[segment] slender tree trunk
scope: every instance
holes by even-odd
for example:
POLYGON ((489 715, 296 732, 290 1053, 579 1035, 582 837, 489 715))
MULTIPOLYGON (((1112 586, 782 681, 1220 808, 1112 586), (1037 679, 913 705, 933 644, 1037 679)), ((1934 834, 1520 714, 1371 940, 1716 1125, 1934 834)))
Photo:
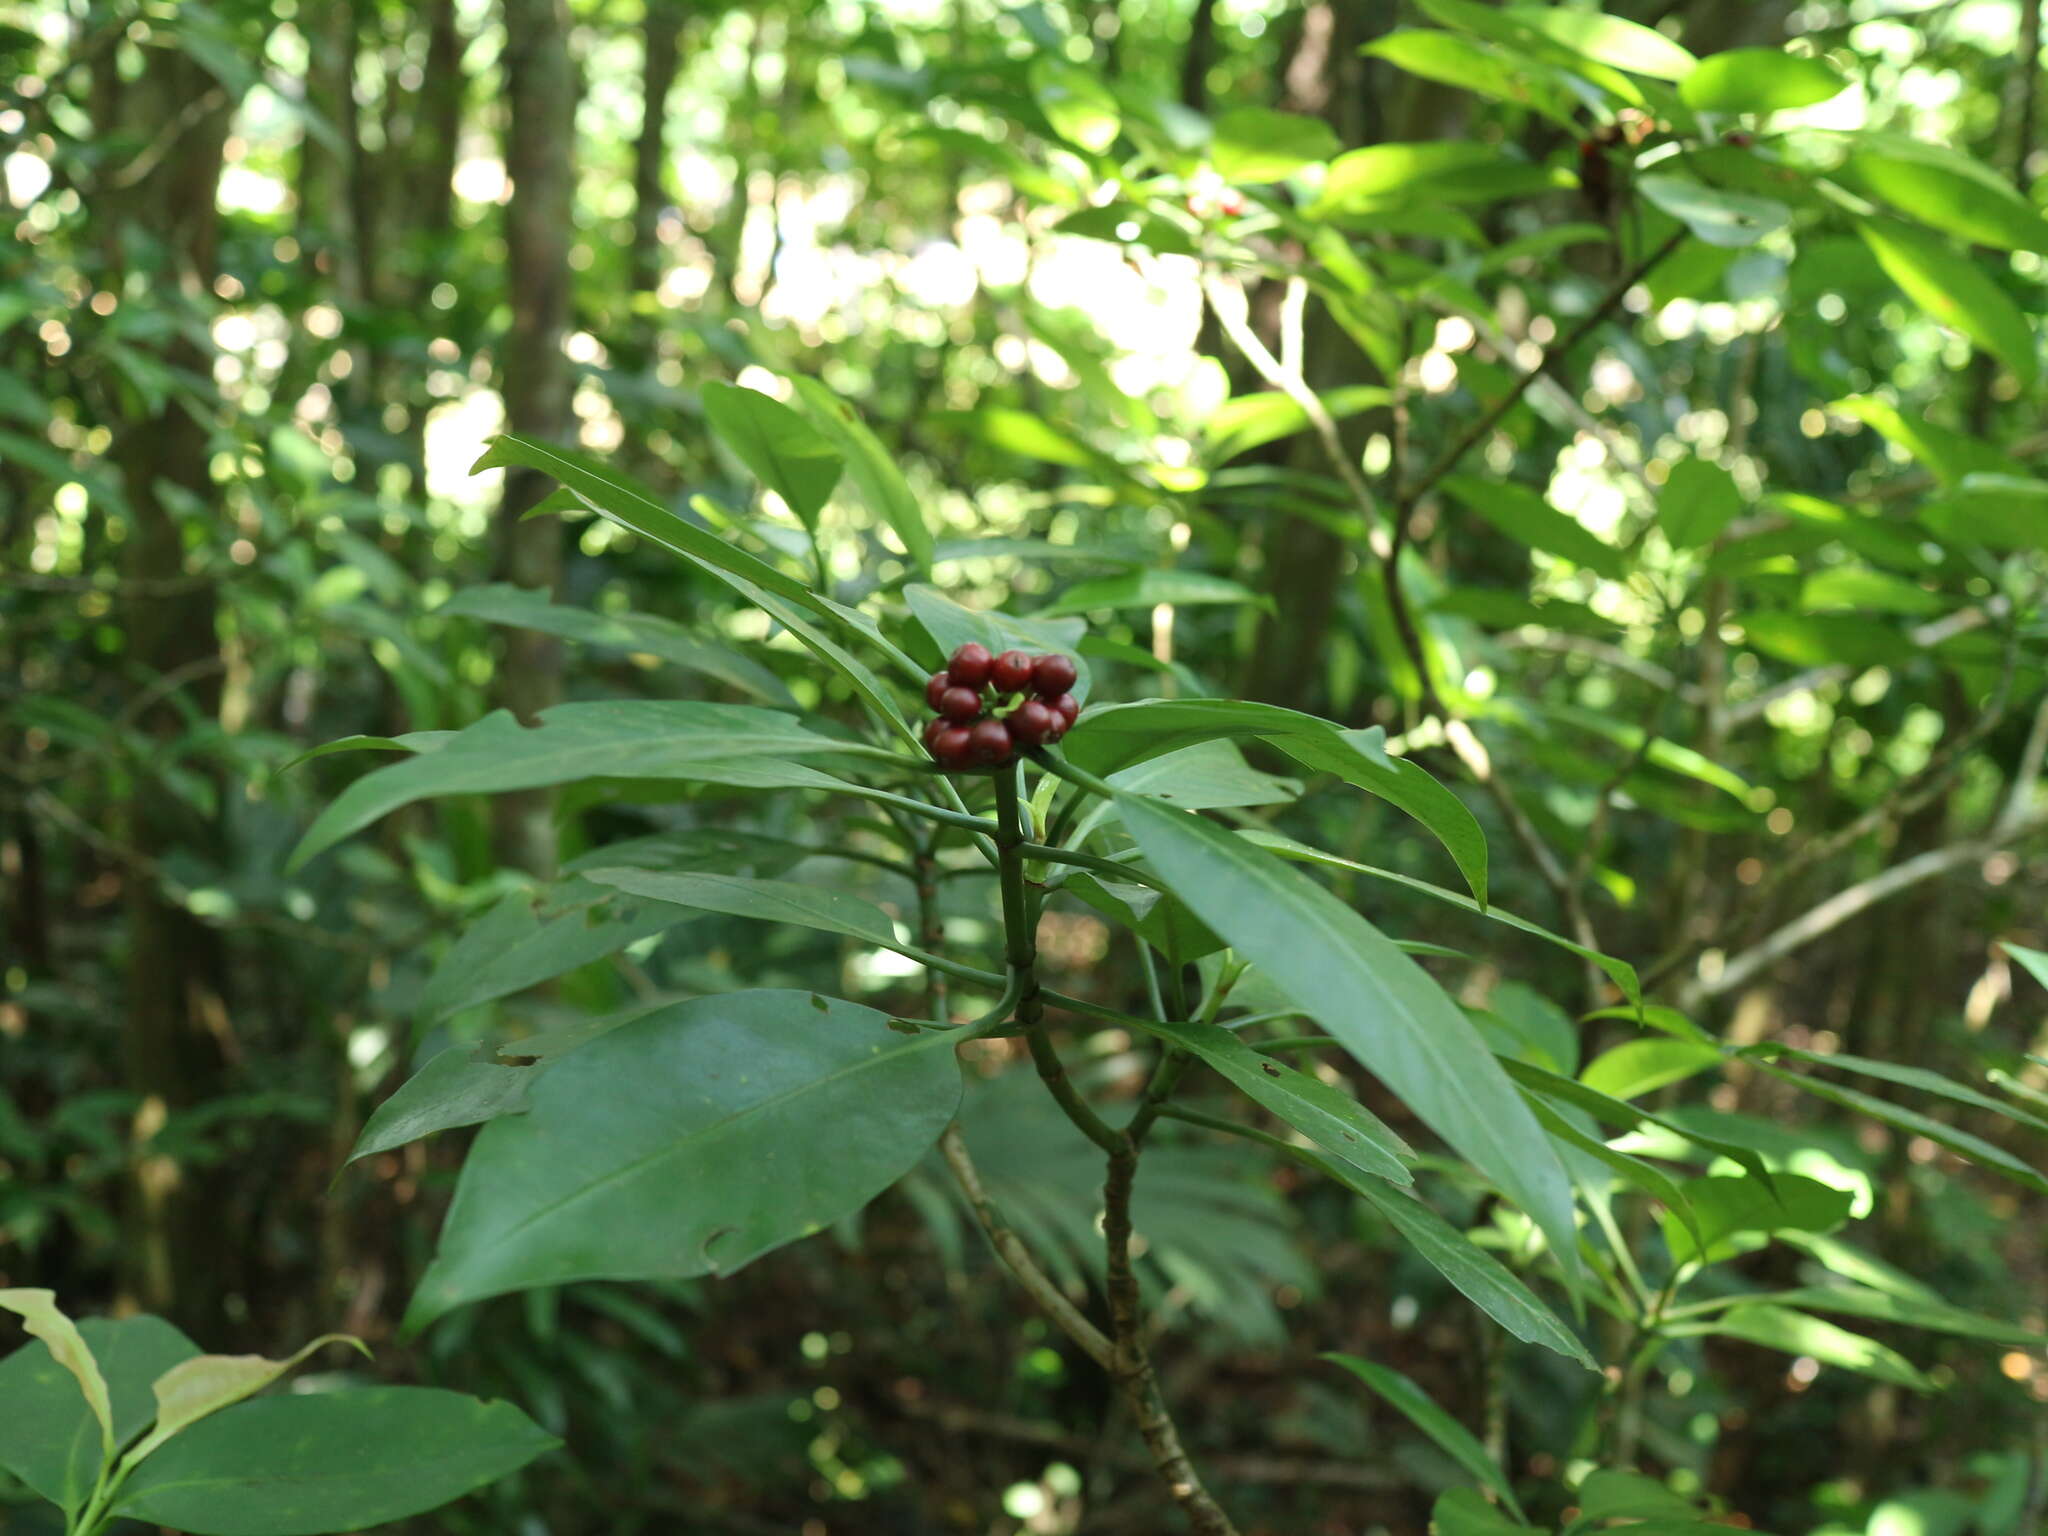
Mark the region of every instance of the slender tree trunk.
POLYGON ((1206 111, 1208 104, 1207 76, 1214 59, 1215 26, 1215 0, 1197 0, 1191 19, 1189 34, 1182 57, 1180 94, 1183 104, 1197 111, 1206 111))
MULTIPOLYGON (((505 0, 507 113, 506 162, 514 187, 505 222, 512 323, 504 343, 502 374, 510 429, 553 442, 570 432, 572 373, 562 347, 571 321, 570 251, 574 202, 574 126, 577 80, 569 49, 569 21, 565 0, 505 0)), ((546 492, 546 479, 531 470, 508 470, 500 512, 497 575, 523 588, 558 592, 564 561, 562 527, 556 519, 521 520, 546 492)), ((561 697, 562 653, 559 641, 533 630, 508 630, 497 685, 498 701, 527 722, 561 697)), ((494 802, 494 840, 501 860, 540 875, 553 870, 555 846, 551 795, 540 791, 499 796, 494 802)))
MULTIPOLYGON (((144 1099, 143 1126, 219 1093, 223 1059, 221 1028, 227 1021, 221 936, 164 895, 157 861, 175 850, 206 852, 220 843, 213 809, 178 792, 141 761, 126 814, 125 841, 133 856, 123 884, 128 943, 123 1053, 129 1084, 144 1099)), ((122 576, 129 583, 121 617, 133 663, 172 686, 201 717, 217 715, 220 701, 216 590, 185 582, 184 500, 210 506, 218 494, 209 474, 209 425, 174 395, 154 416, 137 414, 114 441, 110 455, 122 477, 131 531, 121 547, 122 576)), ((151 143, 167 123, 184 122, 177 144, 106 200, 113 249, 133 252, 139 243, 121 239, 124 225, 146 231, 157 247, 149 284, 172 302, 206 306, 217 270, 217 188, 234 101, 209 73, 174 48, 146 47, 142 72, 111 100, 110 142, 151 143)), ((221 1277, 214 1242, 202 1231, 209 1175, 144 1149, 129 1191, 124 1286, 138 1304, 193 1324, 210 1324, 221 1277)), ((178 327, 156 346, 160 362, 190 378, 209 378, 212 360, 190 328, 178 327)), ((182 714, 166 700, 135 716, 136 729, 169 742, 185 732, 182 714)))
POLYGON ((427 291, 446 269, 445 245, 452 238, 453 178, 458 159, 461 125, 468 85, 461 69, 466 42, 460 31, 455 0, 435 0, 429 12, 429 45, 425 79, 420 92, 416 163, 419 168, 419 224, 438 253, 424 264, 421 288, 427 291))
POLYGON ((666 201, 666 147, 667 101, 679 66, 683 13, 679 0, 649 0, 644 31, 643 112, 634 158, 634 228, 628 266, 631 291, 635 294, 652 294, 659 286, 665 265, 659 238, 659 218, 666 201))

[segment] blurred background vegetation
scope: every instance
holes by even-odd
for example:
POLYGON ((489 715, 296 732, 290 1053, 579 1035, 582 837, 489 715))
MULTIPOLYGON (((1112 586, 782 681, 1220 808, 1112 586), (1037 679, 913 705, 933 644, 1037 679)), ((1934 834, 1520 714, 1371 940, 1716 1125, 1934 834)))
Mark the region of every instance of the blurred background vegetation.
MULTIPOLYGON (((1447 139, 1503 143, 1560 172, 1552 190, 1477 209, 1473 233, 1398 221, 1354 233, 1381 255, 1447 271, 1486 306, 1419 319, 1410 431, 1433 452, 1621 271, 1603 157, 1541 114, 1403 71, 1362 47, 1422 18, 1390 0, 37 0, 0 7, 0 143, 10 234, 0 302, 0 1283, 53 1286, 74 1310, 157 1309, 212 1349, 275 1351, 332 1328, 369 1338, 384 1374, 514 1397, 571 1448, 418 1528, 453 1533, 1154 1531, 1162 1518, 1139 1448, 1105 1386, 1000 1278, 937 1175, 917 1174, 851 1224, 715 1283, 574 1286, 470 1307, 412 1344, 392 1336, 447 1202, 460 1135, 339 1167, 373 1106, 436 1048, 670 994, 792 984, 914 1009, 914 968, 829 938, 707 917, 615 947, 542 988, 427 989, 463 928, 608 834, 792 829, 792 804, 459 802, 414 807, 290 879, 283 855, 360 759, 293 760, 328 739, 460 727, 491 707, 628 695, 845 705, 815 667, 731 593, 605 523, 520 518, 546 486, 468 467, 503 425, 602 454, 735 539, 805 553, 704 429, 699 386, 815 375, 859 408, 922 498, 941 585, 960 601, 1037 612, 1074 582, 1173 569, 1224 585, 1115 583, 1085 600, 1099 697, 1232 691, 1401 733, 1416 707, 1357 516, 1302 420, 1219 408, 1266 387, 1218 318, 1242 288, 1247 325, 1321 391, 1380 381, 1371 358, 1297 282, 1290 231, 1211 167, 1121 186, 1094 151, 1251 105, 1322 118, 1340 146, 1447 139), (623 619, 570 636, 521 627, 505 582, 623 619)), ((1970 838, 2038 769, 2039 632, 2000 638, 1992 578, 1965 570, 1933 605, 1853 578, 1814 592, 1811 543, 1764 529, 1668 612, 1433 502, 1415 532, 1469 699, 1515 698, 1547 728, 1485 727, 1524 815, 1575 851, 1606 949, 1666 973, 1717 1032, 2033 1082, 2048 998, 1994 943, 2048 944, 2048 853, 1970 838), (1778 965, 1718 985, 1711 960, 1874 872, 1926 854, 1940 867, 1778 965), (1785 615, 1852 614, 1861 638, 1725 624, 1732 581, 1785 615), (1740 777, 1734 796, 1632 753, 1644 720, 1740 777), (1730 701, 1705 736, 1680 720, 1701 687, 1730 701), (1971 602, 1977 622, 1899 647, 1971 602)), ((2041 451, 2042 394, 1909 305, 1850 235, 1777 246, 1691 246, 1634 295, 1558 398, 1539 390, 1504 419, 1487 461, 1611 535, 1687 454, 1726 465, 1747 504, 1774 491, 1900 509, 1952 458, 2000 469, 2041 451)), ((1471 1424, 1499 1400, 1519 1469, 1565 1467, 1592 1384, 1498 1340, 1357 1201, 1188 1145, 1140 1197, 1171 1318, 1193 1322, 1162 1368, 1207 1470, 1249 1531, 1419 1531, 1441 1453, 1313 1360, 1336 1348, 1394 1361, 1471 1424)), ((2031 1531, 2040 1512, 2046 1375, 2033 1351, 1916 1343, 1943 1396, 1697 1340, 1669 1360, 1643 1454, 1772 1529, 1905 1536, 2031 1531)), ((1806 119, 1945 143, 2033 188, 2039 0, 1626 0, 1695 51, 1790 43, 1841 67, 1854 88, 1806 119)), ((1964 1173, 1941 1149, 1732 1069, 1691 1101, 1776 1157, 1858 1192, 1861 1242, 1963 1304, 2044 1323, 2042 1203, 1964 1173)), ((998 1076, 973 1134, 982 1166, 1081 1283, 1097 1196, 1062 1127, 998 1076)), ((1494 956, 1457 971, 1460 996, 1505 1018, 1550 1018, 1585 990, 1574 960, 1363 884, 1344 892, 1394 933, 1494 956)), ((1132 1007, 1142 996, 1123 938, 1077 906, 1047 916, 1054 986, 1132 1007)), ((1443 854, 1399 815, 1349 799, 1290 811, 1342 853, 1442 881, 1443 854)), ((835 502, 824 544, 843 601, 905 581, 908 566, 874 518, 835 502)), ((1494 801, 1474 793, 1506 909, 1570 926, 1494 801)), ((2039 312, 2043 258, 1980 252, 2023 311, 2039 312)), ((1129 1084, 1129 1042, 1108 1031, 1079 1046, 1095 1085, 1129 1084)), ((1340 422, 1369 471, 1393 451, 1383 410, 1340 422)), ((703 857, 778 874, 740 839, 703 857)))

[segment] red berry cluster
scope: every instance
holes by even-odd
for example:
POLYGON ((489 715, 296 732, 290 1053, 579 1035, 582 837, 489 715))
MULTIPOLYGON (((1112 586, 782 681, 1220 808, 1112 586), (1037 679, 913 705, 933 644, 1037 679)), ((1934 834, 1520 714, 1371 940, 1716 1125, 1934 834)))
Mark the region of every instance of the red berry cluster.
POLYGON ((1033 656, 1013 649, 995 657, 981 644, 970 642, 956 649, 945 669, 933 674, 926 687, 926 701, 937 713, 924 730, 924 743, 938 764, 950 770, 1009 763, 1017 749, 1060 740, 1076 719, 1080 707, 1070 691, 1079 674, 1073 658, 1062 654, 1033 656), (985 690, 992 691, 997 705, 1007 696, 1025 695, 1005 716, 996 717, 985 706, 985 690))

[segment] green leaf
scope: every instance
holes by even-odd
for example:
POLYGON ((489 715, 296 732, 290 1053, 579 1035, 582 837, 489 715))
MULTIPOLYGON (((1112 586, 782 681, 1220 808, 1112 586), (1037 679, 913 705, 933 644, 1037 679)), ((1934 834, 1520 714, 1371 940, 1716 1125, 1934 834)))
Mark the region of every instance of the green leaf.
POLYGON ((538 630, 582 643, 625 652, 652 655, 715 680, 771 706, 795 711, 797 703, 779 677, 760 663, 727 648, 698 641, 684 627, 664 619, 637 613, 601 614, 551 603, 545 592, 524 590, 508 584, 496 584, 462 591, 434 612, 437 617, 472 617, 494 624, 538 630))
POLYGON ((1442 481, 1445 491, 1509 537, 1528 546, 1568 560, 1611 580, 1621 580, 1627 575, 1628 561, 1623 552, 1604 542, 1574 519, 1552 509, 1543 497, 1524 486, 1456 474, 1442 481))
POLYGON ((1068 875, 1060 888, 1116 923, 1131 930, 1175 963, 1184 964, 1204 958, 1227 946, 1178 899, 1149 887, 1108 880, 1085 871, 1075 871, 1068 875))
POLYGON ((1917 650, 1898 625, 1852 615, 1761 611, 1742 613, 1739 617, 1746 643, 1765 654, 1799 667, 1844 664, 1853 666, 1896 665, 1910 660, 1917 650))
POLYGON ((839 934, 888 949, 900 949, 894 922, 881 908, 853 894, 810 883, 711 873, 655 871, 623 867, 597 868, 584 872, 590 881, 675 906, 793 925, 839 934))
POLYGON ((1951 605, 1936 593, 1905 577, 1857 564, 1835 565, 1809 575, 1800 589, 1798 606, 1808 611, 1856 611, 1894 613, 1926 618, 1946 611, 1951 605))
POLYGON ((386 1099, 370 1116, 347 1160, 350 1164, 364 1157, 405 1145, 434 1133, 525 1112, 535 1069, 531 1066, 511 1066, 496 1062, 467 1045, 455 1045, 438 1053, 386 1099))
POLYGON ((1696 111, 1761 114, 1816 105, 1838 95, 1849 83, 1838 71, 1821 59, 1792 55, 1778 49, 1756 47, 1728 50, 1706 57, 1678 83, 1681 100, 1696 111))
POLYGON ((421 992, 416 1015, 422 1024, 431 1024, 479 1004, 538 985, 681 923, 689 914, 675 909, 639 908, 594 923, 586 910, 568 911, 542 922, 528 896, 514 893, 460 935, 436 967, 421 992))
MULTIPOLYGON (((1205 460, 1212 465, 1221 465, 1257 447, 1309 430, 1310 422, 1307 412, 1289 395, 1280 391, 1265 391, 1230 398, 1207 414, 1200 431, 1206 447, 1205 460)), ((1392 393, 1379 385, 1350 385, 1323 391, 1318 397, 1331 420, 1342 420, 1388 403, 1392 393)))
POLYGON ((517 1289, 594 1278, 635 1279, 724 1274, 858 1210, 920 1159, 954 1114, 961 1087, 951 1039, 942 1034, 904 1040, 878 1011, 804 992, 753 990, 665 1006, 612 1030, 557 1061, 531 1088, 529 1112, 487 1124, 468 1155, 435 1259, 407 1312, 412 1331, 459 1305, 517 1289))
POLYGON ((1589 1087, 1618 1099, 1629 1100, 1720 1065, 1723 1059, 1719 1049, 1675 1038, 1629 1040, 1608 1049, 1586 1066, 1579 1079, 1589 1087))
POLYGON ((1590 59, 1627 72, 1670 81, 1683 81, 1698 68, 1699 61, 1686 49, 1651 28, 1629 20, 1595 11, 1545 5, 1515 4, 1506 8, 1506 17, 1590 59))
MULTIPOLYGON (((68 1513, 82 1507, 90 1497, 103 1462, 104 1442, 99 1420, 82 1393, 77 1379, 39 1339, 0 1360, 0 1466, 68 1513)), ((157 1411, 150 1385, 167 1369, 201 1351, 171 1324, 150 1315, 117 1320, 89 1318, 77 1323, 79 1334, 107 1383, 113 1444, 126 1445, 149 1426, 157 1411)))
POLYGON ((372 1354, 361 1340, 348 1335, 328 1334, 311 1341, 286 1358, 275 1360, 259 1356, 198 1355, 174 1364, 151 1384, 156 1404, 156 1420, 148 1435, 134 1445, 119 1461, 123 1472, 133 1468, 175 1436, 213 1414, 249 1398, 277 1380, 322 1347, 332 1343, 351 1343, 368 1359, 372 1354))
POLYGON ((91 1348, 80 1333, 77 1325, 56 1306, 55 1292, 46 1288, 0 1288, 0 1309, 20 1315, 27 1334, 41 1342, 53 1360, 70 1374, 100 1430, 102 1452, 109 1457, 116 1448, 109 1388, 91 1348))
POLYGON ((1624 1131, 1634 1131, 1647 1122, 1714 1155, 1727 1158, 1743 1167, 1767 1189, 1775 1187, 1776 1178, 1753 1149, 1694 1130, 1690 1124, 1667 1118, 1527 1062, 1502 1057, 1503 1069, 1517 1082, 1553 1101, 1582 1111, 1600 1123, 1624 1131))
POLYGON ((1851 395, 1832 402, 1831 409, 1855 417, 1910 454, 1945 486, 1953 486, 1972 474, 2023 476, 2022 466, 1982 439, 1943 427, 1917 411, 1909 417, 1893 401, 1872 395, 1851 395))
POLYGON ((1969 242, 2003 249, 2048 252, 2048 221, 2025 197, 1977 158, 1943 146, 1922 141, 1886 138, 1882 150, 1860 150, 1851 154, 1837 174, 1861 192, 1884 199, 1905 216, 1969 242))
POLYGON ((1760 1070, 1800 1087, 1804 1091, 1869 1116, 1912 1135, 1922 1136, 1960 1156, 2040 1192, 2048 1193, 2048 1180, 2034 1167, 1985 1140, 1913 1110, 1842 1085, 1822 1081, 1814 1077, 1759 1063, 1760 1070))
POLYGON ((1078 651, 1087 627, 1080 618, 1049 618, 1040 614, 1021 619, 997 610, 974 610, 957 603, 934 587, 914 583, 903 590, 906 604, 944 658, 963 644, 976 641, 995 654, 1014 648, 1033 653, 1063 652, 1075 658, 1079 677, 1071 691, 1077 700, 1086 703, 1092 684, 1092 672, 1078 651))
POLYGON ((1491 99, 1523 106, 1568 126, 1572 106, 1554 70, 1532 59, 1512 57, 1456 33, 1438 30, 1405 29, 1394 31, 1361 49, 1366 56, 1380 58, 1413 75, 1491 99))
POLYGON ((842 474, 843 460, 839 452, 804 416, 759 391, 715 381, 704 384, 701 394, 705 414, 717 435, 759 480, 782 499, 805 527, 815 530, 818 517, 842 474))
POLYGON ((2003 550, 2048 550, 2048 481, 1993 473, 1969 473, 1949 491, 1921 505, 1917 515, 1923 525, 1940 536, 1963 544, 1980 544, 2003 550))
POLYGON ((1564 173, 1507 154, 1497 148, 1471 141, 1442 140, 1414 143, 1383 143, 1349 151, 1330 163, 1320 195, 1307 212, 1312 219, 1374 210, 1403 202, 1414 195, 1432 204, 1484 202, 1571 185, 1573 180, 1564 173))
POLYGON ((1200 743, 1154 758, 1108 776, 1116 787, 1167 801, 1183 809, 1194 810, 1276 804, 1296 799, 1302 788, 1297 781, 1270 775, 1250 767, 1237 747, 1226 739, 1200 743))
POLYGON ((436 795, 492 793, 556 785, 596 777, 722 782, 720 764, 757 758, 771 760, 815 755, 881 755, 878 748, 812 733, 788 715, 748 706, 662 699, 560 704, 541 713, 537 727, 523 727, 508 710, 493 711, 432 752, 367 774, 328 805, 295 849, 288 867, 294 870, 321 851, 402 806, 436 795))
POLYGON ((1436 1403, 1413 1380, 1398 1371, 1343 1353, 1325 1353, 1319 1358, 1346 1369, 1415 1425, 1480 1485, 1494 1491, 1519 1518, 1521 1511, 1509 1478, 1479 1440, 1436 1403))
POLYGON ((1279 181, 1310 165, 1321 163, 1338 154, 1343 146, 1335 132, 1321 119, 1258 107, 1240 107, 1224 113, 1214 121, 1210 147, 1210 160, 1218 174, 1228 181, 1248 185, 1279 181))
POLYGON ((1733 1309, 1702 1331, 1739 1339, 1796 1356, 1804 1356, 1917 1391, 1933 1392, 1936 1386, 1903 1357, 1883 1344, 1808 1315, 1780 1307, 1748 1305, 1733 1309))
POLYGON ((1111 203, 1079 209, 1065 216, 1055 228, 1058 234, 1103 240, 1123 246, 1142 246, 1162 255, 1198 256, 1200 248, 1185 230, 1168 218, 1131 203, 1111 203))
POLYGON ((1655 1166, 1619 1151, 1574 1125, 1560 1113, 1532 1093, 1530 1103, 1545 1131, 1583 1155, 1606 1167, 1624 1181, 1657 1200, 1698 1239, 1697 1220, 1680 1186, 1655 1166))
POLYGON ((2048 1334, 1938 1301, 1898 1295, 1862 1286, 1846 1287, 1829 1285, 1797 1288, 1760 1295, 1759 1301, 1823 1312, 1834 1312, 1863 1319, 2002 1344, 2033 1348, 2048 1344, 2048 1334))
POLYGON ((1189 605, 1253 605, 1272 610, 1272 599, 1233 580, 1194 570, 1147 568, 1077 584, 1066 589, 1053 603, 1032 616, 1042 620, 1087 613, 1099 609, 1153 608, 1160 604, 1189 605))
MULTIPOLYGON (((1630 964, 1586 947, 1496 906, 1484 906, 1467 896, 1395 871, 1350 860, 1276 834, 1254 830, 1243 833, 1244 839, 1287 858, 1339 868, 1403 886, 1418 893, 1536 937, 1586 959, 1607 974, 1633 1003, 1641 1003, 1640 980, 1630 964)), ((1634 1017, 1634 1009, 1622 1010, 1623 1016, 1634 1017)))
POLYGON ((1672 466, 1658 501, 1658 523, 1675 549, 1696 549, 1710 544, 1742 513, 1743 499, 1729 471, 1717 463, 1689 455, 1672 466))
POLYGON ((1729 1241, 1733 1237, 1790 1229, 1818 1232, 1830 1231, 1848 1217, 1853 1200, 1850 1193, 1801 1175, 1777 1172, 1769 1184, 1752 1176, 1710 1176, 1686 1181, 1682 1188, 1691 1207, 1703 1245, 1685 1224, 1666 1217, 1661 1221, 1674 1263, 1717 1262, 1743 1250, 1729 1241))
POLYGON ((2027 971, 2044 987, 2048 987, 2048 952, 2041 951, 2014 944, 2009 941, 2000 941, 2000 948, 2027 971))
POLYGON ((591 458, 509 432, 493 439, 471 470, 472 474, 495 468, 529 468, 553 477, 594 512, 706 568, 735 575, 772 593, 815 608, 820 601, 799 581, 676 514, 641 487, 591 458))
POLYGON ((1098 154, 1108 150, 1118 136, 1122 120, 1115 96, 1094 72, 1043 54, 1032 62, 1029 74, 1034 98, 1054 132, 1066 141, 1098 154))
POLYGON ((1859 219, 1856 227, 1884 271, 1915 305, 1942 324, 1964 333, 1978 346, 2006 364, 2023 386, 2031 385, 2038 373, 2037 344, 2029 322, 2018 306, 1978 264, 1934 236, 1895 221, 1859 219))
POLYGON ((201 1536, 305 1536, 363 1529, 430 1510, 516 1470, 559 1444, 509 1403, 485 1402, 438 1389, 395 1387, 322 1394, 279 1396, 241 1403, 190 1428, 138 1468, 121 1491, 115 1510, 128 1518, 169 1526, 201 1536))
POLYGON ((2007 1103, 1924 1068, 1913 1067, 1847 1053, 1824 1054, 1769 1042, 1743 1050, 1745 1056, 1796 1060, 1849 1073, 1863 1075, 1906 1086, 2042 1130, 2048 1130, 2048 1123, 2007 1103))
POLYGON ((817 380, 794 376, 790 381, 811 423, 836 446, 844 461, 846 473, 870 511, 881 516, 895 532, 918 570, 928 574, 933 561, 933 541, 921 506, 891 454, 853 408, 817 380))
POLYGON ((1429 1536, 1548 1536, 1547 1531, 1537 1531, 1504 1515, 1476 1489, 1461 1486, 1448 1489, 1439 1495, 1432 1507, 1429 1523, 1429 1536))
POLYGON ((1361 1062, 1535 1221, 1568 1271, 1576 1266, 1576 1230, 1568 1178, 1536 1120, 1466 1017, 1426 973, 1362 917, 1306 877, 1201 818, 1125 793, 1118 801, 1124 823, 1171 890, 1308 1015, 1317 1019, 1361 1062))
POLYGON ((1412 1184, 1412 1175, 1402 1160, 1414 1154, 1400 1137, 1349 1095, 1331 1085, 1264 1055, 1228 1028, 1193 1022, 1145 1023, 1147 1032, 1190 1052, 1256 1102, 1334 1156, 1360 1170, 1401 1186, 1412 1184))
POLYGON ((1745 193, 1722 190, 1691 179, 1670 175, 1651 174, 1636 178, 1635 186, 1650 203, 1684 224, 1696 238, 1716 247, 1741 247, 1751 245, 1790 223, 1791 209, 1774 200, 1745 193))
POLYGON ((1574 1496, 1580 1510, 1569 1530, 1576 1531, 1602 1521, 1617 1519, 1635 1521, 1662 1518, 1697 1519, 1700 1512, 1691 1502, 1654 1479, 1626 1470, 1601 1469, 1588 1474, 1574 1496))

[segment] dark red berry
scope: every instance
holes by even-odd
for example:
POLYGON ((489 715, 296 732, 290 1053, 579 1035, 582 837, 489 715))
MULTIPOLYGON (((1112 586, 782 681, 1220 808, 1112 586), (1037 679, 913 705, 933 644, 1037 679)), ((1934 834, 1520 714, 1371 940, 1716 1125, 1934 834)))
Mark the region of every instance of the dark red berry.
POLYGON ((931 744, 932 755, 939 764, 948 768, 964 768, 971 762, 971 731, 964 726, 948 725, 935 734, 931 744))
POLYGON ((1049 711, 1051 718, 1051 724, 1044 737, 1044 743, 1049 744, 1058 742, 1067 732, 1069 725, 1065 717, 1055 711, 1049 711))
POLYGON ((927 722, 922 732, 922 740, 928 751, 931 749, 938 733, 945 729, 950 728, 951 723, 943 717, 935 717, 927 722))
POLYGON ((1753 136, 1745 132, 1738 131, 1728 133, 1723 136, 1723 142, 1729 146, 1741 149, 1747 149, 1752 147, 1754 143, 1753 136))
POLYGON ((1033 667, 1031 685, 1038 694, 1050 700, 1068 692, 1078 680, 1078 670, 1074 661, 1066 655, 1054 653, 1038 658, 1033 667))
POLYGON ((971 642, 961 645, 953 654, 947 667, 952 684, 977 690, 988 682, 993 662, 992 654, 980 643, 971 642))
POLYGON ((939 709, 941 699, 945 691, 952 685, 949 671, 942 670, 933 674, 928 682, 925 692, 925 696, 928 706, 935 710, 939 709))
POLYGON ((1005 693, 1020 692, 1029 685, 1033 675, 1034 659, 1023 651, 1009 650, 994 659, 990 678, 997 691, 1005 693))
POLYGON ((1010 757, 1013 745, 1009 730, 1002 721, 985 717, 974 724, 969 733, 969 753, 976 762, 991 765, 1003 763, 1010 757))
POLYGON ((944 690, 936 706, 942 715, 957 723, 971 722, 981 711, 981 695, 977 690, 962 686, 951 686, 944 690))
POLYGON ((1028 699, 1016 707, 1005 719, 1011 736, 1015 741, 1028 745, 1033 745, 1045 740, 1061 717, 1044 703, 1034 699, 1028 699))
POLYGON ((1049 701, 1049 707, 1061 717, 1067 726, 1071 726, 1077 718, 1080 711, 1079 703, 1071 693, 1063 693, 1049 701))

